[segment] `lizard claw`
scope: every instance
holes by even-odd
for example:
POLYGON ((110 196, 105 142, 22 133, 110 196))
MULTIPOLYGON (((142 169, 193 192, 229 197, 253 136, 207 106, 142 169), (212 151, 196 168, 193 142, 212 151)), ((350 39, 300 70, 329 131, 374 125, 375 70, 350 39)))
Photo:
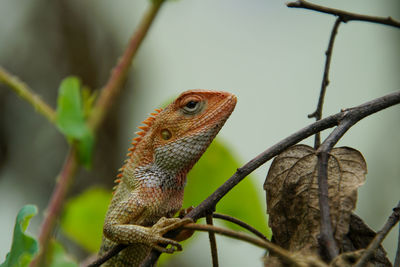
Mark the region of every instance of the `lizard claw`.
POLYGON ((161 252, 170 254, 176 251, 181 251, 182 249, 181 245, 176 241, 168 238, 162 237, 165 233, 178 228, 186 224, 193 222, 193 220, 189 218, 179 219, 181 218, 168 218, 162 217, 158 222, 151 227, 151 231, 153 237, 151 241, 153 248, 161 252), (157 244, 171 245, 171 247, 166 248, 157 244))

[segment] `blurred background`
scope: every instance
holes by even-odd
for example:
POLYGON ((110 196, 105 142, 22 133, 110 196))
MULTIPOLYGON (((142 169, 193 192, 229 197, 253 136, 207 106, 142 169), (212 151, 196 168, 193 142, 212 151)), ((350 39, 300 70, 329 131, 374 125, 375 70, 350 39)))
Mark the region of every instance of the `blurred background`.
MULTIPOLYGON (((93 184, 99 184, 106 188, 111 188, 117 170, 122 164, 135 128, 155 108, 187 89, 199 88, 231 91, 238 96, 238 105, 220 134, 221 139, 243 164, 267 148, 299 129, 313 122, 306 115, 314 111, 317 103, 325 59, 324 55, 335 17, 300 9, 288 9, 283 1, 251 0, 182 0, 165 2, 133 64, 125 88, 100 133, 93 172, 82 170, 75 181, 71 196, 78 194, 93 184)), ((103 85, 148 5, 148 1, 119 1, 92 0, 46 1, 0 0, 0 65, 18 76, 55 108, 59 83, 67 75, 78 75, 89 88, 98 89, 103 85)), ((0 263, 10 248, 15 217, 19 209, 26 203, 37 204, 41 213, 33 219, 29 232, 36 234, 57 175, 62 165, 68 146, 62 135, 30 106, 15 95, 10 89, 0 84, 0 263)), ((330 77, 323 114, 329 115, 400 89, 400 30, 391 27, 360 22, 350 22, 340 26, 333 53, 330 77)), ((350 130, 337 145, 354 147, 363 153, 368 165, 367 183, 360 188, 356 213, 374 230, 380 229, 400 198, 400 105, 365 118, 350 130)), ((261 266, 262 250, 238 241, 217 237, 221 266, 261 266)), ((400 19, 400 0, 338 0, 312 2, 353 12, 400 19)), ((198 233, 196 240, 173 260, 181 266, 210 266, 207 234, 198 233)), ((262 187, 270 163, 257 170, 253 176, 259 199, 265 209, 265 194, 262 187)), ((398 231, 393 230, 384 243, 390 259, 394 259, 398 231)), ((312 146, 313 137, 303 142, 312 146)), ((331 130, 326 130, 322 136, 326 137, 331 130)), ((245 206, 237 209, 252 209, 245 206)))

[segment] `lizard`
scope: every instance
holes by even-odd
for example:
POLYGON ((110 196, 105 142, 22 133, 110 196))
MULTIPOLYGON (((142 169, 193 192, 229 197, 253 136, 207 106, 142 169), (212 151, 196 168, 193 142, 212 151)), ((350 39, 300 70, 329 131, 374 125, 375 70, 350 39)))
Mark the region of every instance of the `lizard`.
POLYGON ((236 106, 237 99, 235 95, 227 92, 196 89, 186 91, 164 109, 157 109, 138 127, 141 131, 137 132, 124 164, 117 177, 112 199, 105 217, 102 243, 99 253, 99 257, 118 244, 129 245, 101 266, 138 266, 153 249, 163 252, 170 253, 181 250, 181 246, 177 241, 163 237, 165 233, 192 221, 188 218, 172 218, 176 212, 181 209, 187 173, 200 158, 222 127, 236 106))

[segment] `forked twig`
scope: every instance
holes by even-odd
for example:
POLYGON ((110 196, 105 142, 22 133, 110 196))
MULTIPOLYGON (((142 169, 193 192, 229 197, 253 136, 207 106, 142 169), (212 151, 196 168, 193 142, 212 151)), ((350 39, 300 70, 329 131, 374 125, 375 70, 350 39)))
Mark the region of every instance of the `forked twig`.
MULTIPOLYGON (((400 103, 400 91, 398 91, 387 95, 355 107, 330 116, 313 123, 284 139, 263 152, 240 168, 222 185, 213 193, 185 216, 193 219, 194 221, 201 217, 205 213, 210 210, 236 185, 254 170, 266 162, 282 152, 291 146, 312 135, 319 131, 339 125, 344 120, 350 120, 353 124, 370 115, 386 108, 400 103)), ((151 254, 144 263, 143 266, 152 266, 157 260, 160 254, 157 250, 152 250, 151 254)))
POLYGON ((362 21, 380 24, 386 25, 398 28, 400 28, 400 22, 390 17, 381 17, 364 15, 341 10, 327 7, 318 5, 302 0, 297 0, 299 1, 291 2, 287 3, 287 6, 291 8, 302 8, 316 11, 337 16, 339 16, 343 22, 354 21, 362 21))
POLYGON ((359 260, 357 262, 354 266, 355 267, 360 267, 364 266, 382 242, 390 230, 397 224, 400 219, 400 200, 395 208, 394 208, 392 213, 383 227, 377 234, 363 253, 359 260))

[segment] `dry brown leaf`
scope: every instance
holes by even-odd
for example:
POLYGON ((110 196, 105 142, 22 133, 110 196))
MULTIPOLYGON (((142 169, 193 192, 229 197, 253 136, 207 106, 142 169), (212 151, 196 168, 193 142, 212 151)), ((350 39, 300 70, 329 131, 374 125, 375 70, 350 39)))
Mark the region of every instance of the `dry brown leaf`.
MULTIPOLYGON (((267 193, 267 202, 269 217, 269 224, 273 232, 274 238, 277 244, 291 251, 300 251, 317 252, 318 244, 318 236, 320 232, 320 215, 318 193, 317 170, 317 157, 313 148, 305 145, 296 145, 285 151, 275 158, 268 173, 264 186, 267 193)), ((335 238, 339 246, 344 235, 348 232, 350 216, 356 205, 357 195, 357 188, 364 183, 367 170, 365 161, 361 153, 354 149, 346 147, 332 149, 328 162, 328 188, 330 203, 331 220, 335 238)))

